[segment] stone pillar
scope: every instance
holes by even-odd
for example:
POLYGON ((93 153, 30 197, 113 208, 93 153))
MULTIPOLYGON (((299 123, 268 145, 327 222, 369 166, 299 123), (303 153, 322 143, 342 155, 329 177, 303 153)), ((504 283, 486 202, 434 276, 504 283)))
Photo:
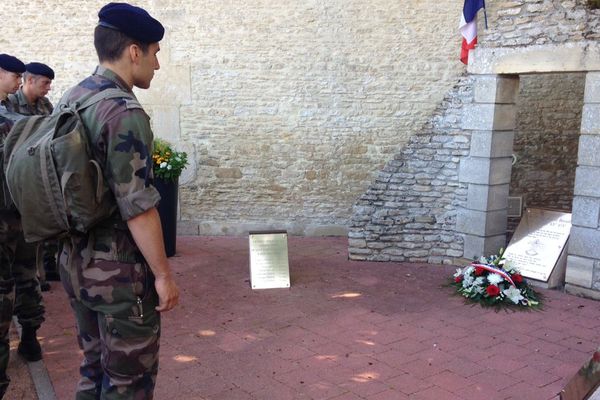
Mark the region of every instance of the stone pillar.
POLYGON ((566 275, 565 279, 567 292, 600 299, 600 162, 600 104, 600 72, 587 72, 586 80, 578 155, 578 163, 576 173, 572 217, 572 227, 569 242, 566 275))
POLYGON ((467 206, 459 208, 457 218, 457 232, 464 234, 464 257, 468 259, 496 253, 500 248, 505 246, 506 237, 509 185, 511 178, 512 147, 516 122, 516 109, 515 102, 518 94, 519 80, 518 75, 475 75, 474 80, 474 102, 465 106, 462 129, 471 131, 471 145, 469 155, 461 160, 459 170, 459 182, 468 186, 467 206))

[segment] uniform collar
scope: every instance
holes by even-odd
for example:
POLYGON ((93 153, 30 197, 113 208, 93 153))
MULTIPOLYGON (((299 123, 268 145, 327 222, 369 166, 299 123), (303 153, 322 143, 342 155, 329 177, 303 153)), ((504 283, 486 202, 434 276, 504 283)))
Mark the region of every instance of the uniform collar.
POLYGON ((104 77, 112 81, 117 84, 120 88, 127 92, 132 92, 128 87, 124 80, 113 71, 99 64, 94 71, 94 75, 99 75, 104 77))
MULTIPOLYGON (((15 94, 18 100, 20 106, 28 106, 30 105, 24 93, 22 88, 18 88, 20 89, 15 94)), ((32 104, 34 107, 37 102, 37 101, 32 104)))

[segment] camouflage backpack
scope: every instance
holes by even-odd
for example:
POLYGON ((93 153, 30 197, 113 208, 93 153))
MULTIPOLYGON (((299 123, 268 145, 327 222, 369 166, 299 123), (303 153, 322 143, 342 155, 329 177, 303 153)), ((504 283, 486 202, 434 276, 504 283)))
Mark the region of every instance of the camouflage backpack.
POLYGON ((63 237, 77 233, 84 233, 101 220, 111 215, 116 208, 116 203, 110 190, 104 182, 103 173, 97 161, 93 159, 90 147, 90 137, 79 115, 81 111, 103 100, 115 98, 126 98, 128 108, 142 108, 133 96, 119 89, 105 89, 80 103, 65 105, 49 116, 32 116, 21 119, 15 123, 4 143, 4 170, 8 187, 13 200, 20 213, 25 240, 31 242, 63 237))

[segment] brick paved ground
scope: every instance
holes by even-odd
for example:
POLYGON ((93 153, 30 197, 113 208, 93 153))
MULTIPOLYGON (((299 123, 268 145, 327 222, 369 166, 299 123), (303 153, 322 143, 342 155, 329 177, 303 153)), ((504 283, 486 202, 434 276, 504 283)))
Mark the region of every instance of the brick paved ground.
MULTIPOLYGON (((319 399, 352 400, 498 399, 535 400, 554 399, 565 383, 589 357, 599 343, 600 308, 597 302, 552 291, 543 291, 546 297, 545 310, 540 312, 499 312, 465 304, 444 285, 455 268, 429 265, 351 262, 347 260, 347 241, 343 238, 289 238, 292 289, 252 291, 249 286, 247 238, 211 237, 182 237, 178 243, 178 256, 171 258, 182 292, 181 306, 165 315, 156 399, 191 399, 254 400, 319 399)), ((46 364, 58 399, 72 399, 81 355, 77 349, 72 316, 63 292, 55 285, 45 296, 49 319, 41 329, 46 364)))

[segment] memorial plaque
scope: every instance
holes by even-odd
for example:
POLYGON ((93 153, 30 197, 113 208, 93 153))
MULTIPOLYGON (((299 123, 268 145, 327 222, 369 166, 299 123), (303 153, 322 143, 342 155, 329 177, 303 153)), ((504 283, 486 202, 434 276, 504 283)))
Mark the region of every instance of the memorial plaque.
POLYGON ((287 235, 287 231, 259 231, 259 232, 249 232, 250 262, 251 285, 253 289, 286 288, 290 287, 289 263, 288 258, 287 235))
MULTIPOLYGON (((559 211, 529 208, 525 212, 504 254, 505 259, 512 261, 525 277, 544 282, 549 282, 555 268, 563 270, 558 273, 563 276, 555 278, 564 281, 564 262, 566 258, 566 246, 571 227, 571 214, 559 211)), ((549 287, 559 286, 559 282, 550 282, 549 287)))

